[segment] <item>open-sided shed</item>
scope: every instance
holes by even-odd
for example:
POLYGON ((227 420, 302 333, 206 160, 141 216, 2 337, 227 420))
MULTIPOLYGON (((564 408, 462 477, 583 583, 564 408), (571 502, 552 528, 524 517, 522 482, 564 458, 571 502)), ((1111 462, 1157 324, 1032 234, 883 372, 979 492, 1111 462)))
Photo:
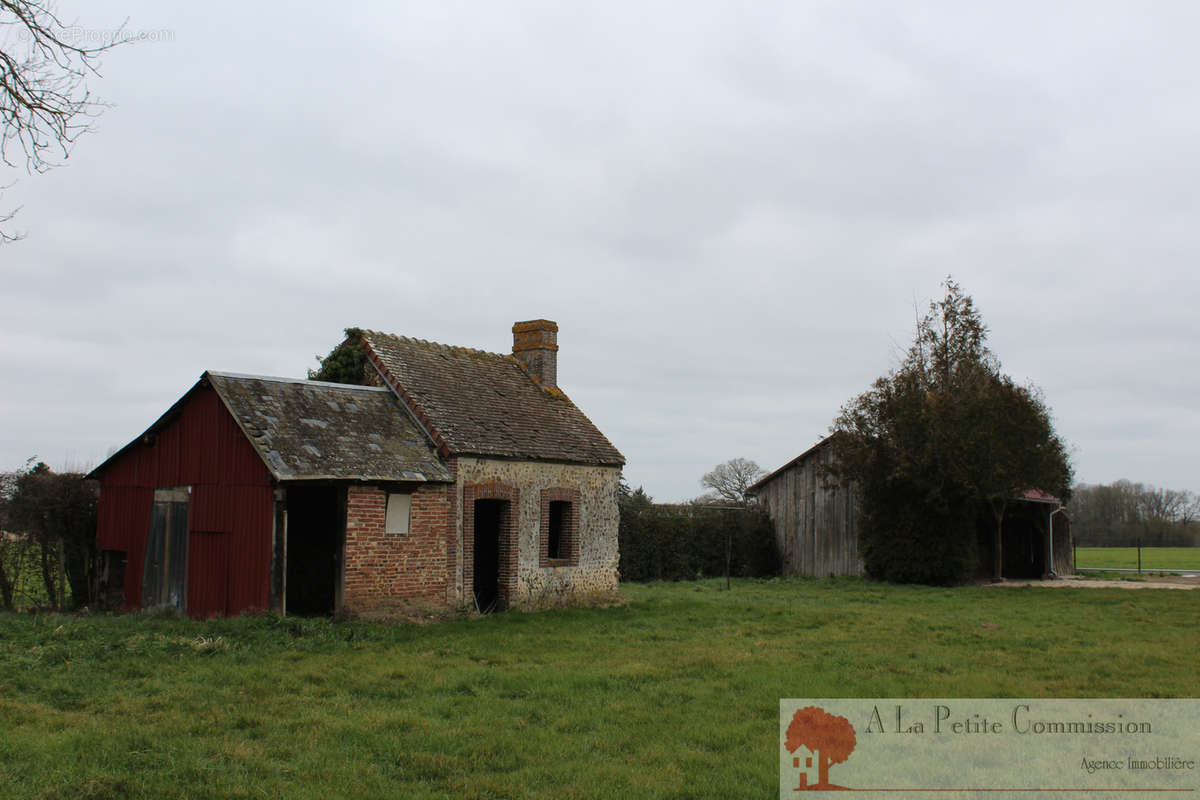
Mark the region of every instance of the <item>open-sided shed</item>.
MULTIPOLYGON (((767 511, 774 525, 784 574, 818 577, 834 575, 862 575, 865 571, 859 548, 857 491, 853 486, 841 486, 829 476, 828 469, 834 456, 831 437, 827 437, 747 489, 767 511)), ((1012 579, 1071 574, 1073 570, 1070 524, 1058 498, 1033 489, 1010 499, 1003 524, 1001 574, 1012 579)), ((995 523, 989 511, 982 510, 977 530, 963 533, 977 537, 979 560, 977 575, 981 580, 994 575, 995 549, 993 532, 995 523)))

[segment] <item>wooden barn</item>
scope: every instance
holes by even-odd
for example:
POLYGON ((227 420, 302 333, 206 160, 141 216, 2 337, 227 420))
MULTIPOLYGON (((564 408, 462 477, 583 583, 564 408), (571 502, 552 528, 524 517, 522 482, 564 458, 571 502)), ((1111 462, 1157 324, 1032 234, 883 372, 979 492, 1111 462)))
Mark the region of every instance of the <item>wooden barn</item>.
POLYGON ((784 574, 815 577, 835 575, 862 575, 864 571, 858 548, 857 499, 853 489, 838 486, 826 478, 824 472, 832 457, 831 438, 826 438, 751 486, 748 490, 768 512, 774 524, 784 574))
MULTIPOLYGON (((784 574, 817 577, 836 575, 862 575, 865 571, 859 551, 857 494, 853 487, 840 486, 826 476, 834 453, 829 436, 751 486, 748 491, 766 509, 774 524, 784 574)), ((1072 541, 1069 522, 1059 499, 1032 489, 1010 501, 1003 526, 1001 575, 1006 578, 1036 578, 1073 573, 1072 541)), ((982 512, 976 532, 980 557, 977 578, 986 579, 995 575, 994 522, 989 512, 982 512)))
POLYGON ((269 610, 279 613, 392 616, 431 606, 492 610, 520 604, 567 603, 615 592, 617 584, 617 490, 623 457, 557 386, 557 325, 550 320, 515 323, 513 354, 498 354, 369 331, 355 334, 364 359, 364 386, 206 371, 192 388, 141 435, 92 471, 101 484, 97 541, 102 555, 102 583, 110 605, 132 609, 169 607, 199 618, 269 610))

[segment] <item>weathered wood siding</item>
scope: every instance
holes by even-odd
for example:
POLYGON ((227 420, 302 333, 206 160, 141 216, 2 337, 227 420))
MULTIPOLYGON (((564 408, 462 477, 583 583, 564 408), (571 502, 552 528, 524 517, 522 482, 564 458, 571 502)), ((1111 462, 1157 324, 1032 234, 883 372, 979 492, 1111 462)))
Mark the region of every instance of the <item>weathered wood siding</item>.
POLYGON ((758 501, 765 506, 774 524, 781 555, 784 574, 819 577, 834 575, 861 575, 864 571, 858 548, 857 505, 855 493, 850 489, 838 487, 824 477, 823 466, 832 458, 832 448, 818 447, 777 473, 757 490, 758 501))
POLYGON ((1058 576, 1075 575, 1073 550, 1074 544, 1073 533, 1070 520, 1064 512, 1054 516, 1053 529, 1053 570, 1058 576))

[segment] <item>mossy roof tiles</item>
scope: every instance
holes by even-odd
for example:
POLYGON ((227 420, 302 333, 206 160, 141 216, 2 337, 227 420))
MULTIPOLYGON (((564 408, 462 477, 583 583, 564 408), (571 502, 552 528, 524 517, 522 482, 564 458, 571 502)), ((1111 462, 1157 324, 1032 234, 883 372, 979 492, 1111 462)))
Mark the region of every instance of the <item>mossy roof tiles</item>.
POLYGON ((349 480, 447 482, 454 480, 427 437, 388 389, 279 378, 210 372, 205 375, 276 480, 349 480))
POLYGON ((540 386, 514 357, 371 331, 362 332, 368 354, 399 395, 450 453, 457 454, 620 466, 624 458, 562 390, 540 386))

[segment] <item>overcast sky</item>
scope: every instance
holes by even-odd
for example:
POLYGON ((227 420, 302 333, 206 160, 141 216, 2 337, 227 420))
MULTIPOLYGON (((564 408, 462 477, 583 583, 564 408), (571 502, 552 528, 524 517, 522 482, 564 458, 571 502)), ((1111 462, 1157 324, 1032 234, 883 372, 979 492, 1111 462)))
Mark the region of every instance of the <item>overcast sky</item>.
POLYGON ((144 39, 109 54, 91 90, 113 104, 61 169, 20 180, 0 198, 28 238, 0 250, 0 471, 19 467, 34 454, 57 468, 91 466, 141 432, 208 369, 299 377, 355 326, 508 353, 513 321, 545 317, 560 323, 559 384, 627 457, 626 479, 664 502, 697 496, 704 471, 738 455, 773 470, 823 436, 840 406, 893 366, 911 340, 914 320, 950 273, 978 303, 1006 372, 1041 386, 1084 483, 1127 479, 1200 490, 1200 286, 1197 188, 1200 184, 1200 5, 1191 2, 1117 3, 644 2, 229 3, 171 4, 141 0, 60 0, 59 9, 91 37, 122 22, 144 39))

